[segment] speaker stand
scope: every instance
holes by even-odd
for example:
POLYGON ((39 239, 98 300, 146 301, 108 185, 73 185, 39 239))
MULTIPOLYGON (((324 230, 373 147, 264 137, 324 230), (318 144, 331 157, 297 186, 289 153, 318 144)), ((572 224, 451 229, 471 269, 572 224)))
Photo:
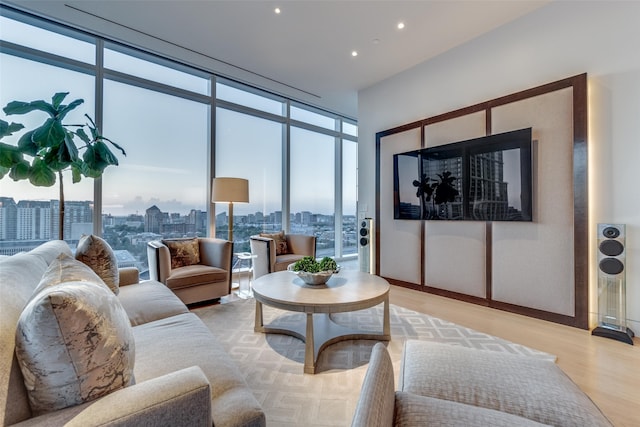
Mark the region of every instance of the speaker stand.
POLYGON ((634 335, 635 336, 633 331, 627 327, 625 331, 621 331, 598 326, 592 330, 592 335, 609 338, 623 342, 634 346, 633 340, 634 335))

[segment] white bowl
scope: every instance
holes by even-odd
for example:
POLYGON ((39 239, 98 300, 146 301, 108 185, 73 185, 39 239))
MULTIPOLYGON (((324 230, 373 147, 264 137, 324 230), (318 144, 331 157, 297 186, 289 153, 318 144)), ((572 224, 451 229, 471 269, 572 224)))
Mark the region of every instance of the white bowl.
POLYGON ((293 271, 293 264, 290 264, 287 269, 302 279, 306 284, 311 285, 321 285, 326 283, 332 275, 338 273, 340 269, 339 265, 336 270, 322 271, 323 272, 312 273, 301 271, 293 271))

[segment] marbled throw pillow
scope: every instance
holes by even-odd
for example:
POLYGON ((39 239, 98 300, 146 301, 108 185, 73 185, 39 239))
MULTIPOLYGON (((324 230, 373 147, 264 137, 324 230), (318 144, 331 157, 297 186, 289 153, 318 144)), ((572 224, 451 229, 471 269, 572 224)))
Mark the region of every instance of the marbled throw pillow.
POLYGON ((193 238, 191 239, 169 239, 161 241, 168 247, 170 252, 171 264, 172 269, 190 265, 200 264, 199 247, 199 243, 197 238, 193 238))
POLYGON ((119 291, 119 276, 117 260, 115 254, 109 244, 103 239, 94 235, 85 235, 80 238, 76 249, 75 258, 87 265, 100 277, 113 292, 117 295, 119 291))
POLYGON ((133 332, 127 315, 116 296, 110 290, 94 284, 75 280, 46 288, 32 298, 21 314, 16 329, 16 356, 22 372, 32 411, 36 415, 91 401, 132 383, 135 353, 133 332))
POLYGON ((73 281, 81 281, 93 283, 106 289, 109 289, 102 279, 88 266, 66 254, 62 253, 49 265, 38 285, 34 291, 33 296, 37 295, 41 291, 46 288, 57 285, 61 283, 73 281))
POLYGON ((271 234, 267 233, 260 233, 260 237, 270 238, 274 240, 276 249, 276 255, 281 255, 289 253, 288 247, 284 231, 280 231, 279 233, 275 233, 271 234))

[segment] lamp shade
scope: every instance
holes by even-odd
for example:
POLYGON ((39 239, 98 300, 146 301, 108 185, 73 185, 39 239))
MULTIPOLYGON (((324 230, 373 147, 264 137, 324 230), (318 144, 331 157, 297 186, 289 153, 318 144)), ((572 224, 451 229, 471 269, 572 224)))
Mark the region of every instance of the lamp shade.
POLYGON ((240 202, 249 203, 249 195, 248 180, 240 178, 221 177, 217 178, 214 178, 212 184, 212 202, 240 202))

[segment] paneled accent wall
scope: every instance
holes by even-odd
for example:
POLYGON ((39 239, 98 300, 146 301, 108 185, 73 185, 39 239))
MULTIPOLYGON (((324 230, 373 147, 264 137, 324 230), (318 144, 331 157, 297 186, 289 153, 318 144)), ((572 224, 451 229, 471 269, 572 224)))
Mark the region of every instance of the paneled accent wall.
POLYGON ((376 138, 376 168, 376 272, 395 284, 582 328, 588 328, 587 167, 586 73, 566 79, 377 133, 376 138), (393 154, 529 127, 533 130, 533 222, 497 222, 404 220, 393 220, 393 154))

